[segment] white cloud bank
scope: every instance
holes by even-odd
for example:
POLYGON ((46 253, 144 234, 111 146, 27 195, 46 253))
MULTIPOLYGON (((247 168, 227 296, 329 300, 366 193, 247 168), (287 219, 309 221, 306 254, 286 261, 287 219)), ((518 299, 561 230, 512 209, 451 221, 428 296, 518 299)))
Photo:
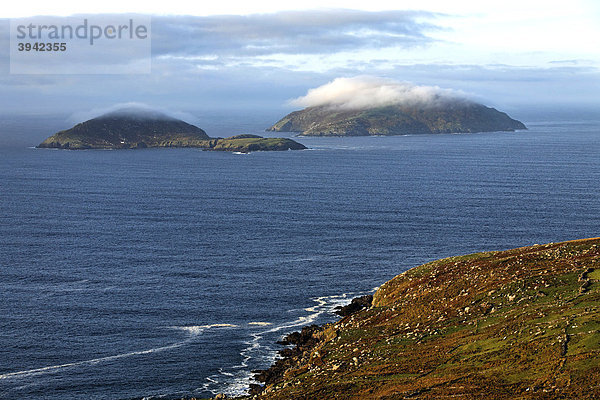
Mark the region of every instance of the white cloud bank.
POLYGON ((358 76, 350 78, 337 78, 330 82, 319 87, 309 90, 305 96, 299 97, 290 101, 292 105, 301 107, 330 106, 335 108, 352 109, 361 109, 400 104, 416 104, 426 106, 433 106, 441 104, 447 101, 466 100, 466 96, 463 92, 447 89, 443 89, 436 86, 420 86, 409 83, 367 76, 358 76))

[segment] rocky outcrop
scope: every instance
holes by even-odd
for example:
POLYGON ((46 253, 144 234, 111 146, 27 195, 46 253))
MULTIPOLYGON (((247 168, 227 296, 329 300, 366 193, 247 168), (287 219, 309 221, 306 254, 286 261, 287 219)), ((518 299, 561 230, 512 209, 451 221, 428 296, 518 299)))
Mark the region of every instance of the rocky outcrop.
POLYGON ((231 151, 247 153, 258 151, 274 151, 297 150, 303 150, 307 148, 305 146, 291 139, 283 138, 265 138, 255 135, 239 135, 223 139, 216 139, 210 143, 210 147, 203 147, 207 150, 216 151, 231 151))
POLYGON ((373 295, 367 295, 359 297, 352 299, 350 304, 344 306, 340 306, 336 307, 337 309, 336 314, 345 317, 355 313, 365 308, 371 307, 373 299, 373 295))
MULTIPOLYGON (((254 371, 256 380, 267 385, 272 385, 283 380, 286 372, 298 364, 304 358, 308 357, 310 352, 323 338, 320 334, 323 330, 323 327, 316 325, 303 327, 301 331, 288 334, 283 340, 277 343, 286 346, 292 345, 294 347, 289 347, 279 351, 280 358, 276 360, 274 364, 265 370, 258 370, 254 371)), ((264 387, 255 386, 250 388, 250 393, 260 393, 264 387)))

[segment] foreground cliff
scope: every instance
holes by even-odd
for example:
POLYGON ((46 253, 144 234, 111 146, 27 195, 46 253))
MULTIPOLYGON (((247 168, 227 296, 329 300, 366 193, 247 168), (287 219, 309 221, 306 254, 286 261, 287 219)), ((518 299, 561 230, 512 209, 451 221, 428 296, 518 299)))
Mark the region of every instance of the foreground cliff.
POLYGON ((335 324, 304 329, 302 333, 288 336, 285 342, 297 345, 282 352, 285 358, 278 362, 280 367, 258 372, 258 378, 267 384, 265 388, 253 387, 256 399, 437 399, 451 398, 474 399, 600 399, 600 238, 519 248, 506 251, 480 253, 435 261, 409 270, 381 286, 374 295, 372 307, 351 314, 335 324))
POLYGON ((468 133, 498 131, 512 131, 526 129, 524 124, 493 108, 469 101, 456 100, 433 106, 415 105, 394 105, 364 109, 344 109, 328 106, 309 107, 303 110, 293 112, 287 115, 267 130, 282 132, 297 132, 305 136, 355 136, 423 134, 440 133, 468 133))
POLYGON ((125 109, 103 115, 78 124, 71 128, 56 133, 39 144, 37 148, 51 148, 77 150, 82 149, 124 149, 170 147, 192 147, 218 151, 236 151, 241 152, 262 151, 299 150, 307 148, 294 140, 283 138, 264 138, 254 135, 239 135, 226 138, 211 138, 201 129, 185 122, 154 111, 125 109))

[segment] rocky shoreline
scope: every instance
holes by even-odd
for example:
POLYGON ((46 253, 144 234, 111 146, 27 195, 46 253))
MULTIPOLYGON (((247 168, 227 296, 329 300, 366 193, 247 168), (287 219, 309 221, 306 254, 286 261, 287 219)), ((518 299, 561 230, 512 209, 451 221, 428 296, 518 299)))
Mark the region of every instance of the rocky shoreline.
MULTIPOLYGON (((331 323, 323 325, 312 325, 303 327, 300 331, 296 331, 289 334, 282 340, 277 342, 279 345, 289 346, 278 352, 281 357, 275 361, 275 363, 265 370, 257 370, 253 371, 255 380, 264 384, 263 385, 251 384, 249 391, 250 395, 256 395, 261 393, 269 387, 272 387, 284 381, 286 371, 294 369, 311 358, 311 353, 319 344, 323 342, 326 336, 326 329, 332 325, 331 323)), ((338 323, 342 323, 348 317, 353 314, 371 306, 373 298, 372 294, 354 298, 347 306, 338 306, 337 314, 343 317, 338 323)))
MULTIPOLYGON (((279 352, 280 357, 269 369, 254 371, 255 379, 262 383, 251 385, 250 394, 234 398, 239 400, 418 399, 450 398, 504 400, 521 399, 533 400, 576 399, 594 400, 600 398, 600 263, 600 238, 595 238, 471 254, 438 260, 410 269, 382 285, 373 295, 355 299, 337 311, 343 316, 339 321, 321 326, 312 325, 287 335, 279 344, 290 346, 279 352)), ((226 399, 226 395, 220 394, 212 399, 226 399)))
MULTIPOLYGON (((295 331, 288 334, 281 340, 276 343, 287 347, 278 351, 279 357, 269 368, 262 370, 253 370, 254 379, 262 384, 251 383, 248 390, 249 394, 248 396, 229 397, 223 394, 219 394, 209 400, 233 399, 240 400, 256 399, 261 393, 270 391, 277 385, 283 382, 286 377, 286 372, 297 368, 303 363, 311 359, 312 352, 326 339, 326 334, 327 328, 332 327, 334 323, 327 323, 329 324, 319 325, 314 324, 304 327, 299 331, 295 331)), ((351 315, 371 306, 373 299, 373 295, 364 295, 353 299, 346 305, 337 307, 335 313, 343 317, 335 323, 341 323, 351 315)), ((193 398, 188 399, 184 398, 183 400, 201 400, 193 398)))
MULTIPOLYGON (((337 306, 335 313, 342 317, 338 322, 321 325, 314 324, 302 327, 301 331, 295 331, 288 334, 281 340, 275 343, 286 347, 278 351, 279 356, 271 366, 263 370, 253 370, 254 379, 262 384, 249 383, 248 395, 231 397, 221 393, 209 399, 194 397, 179 397, 170 400, 221 400, 225 399, 236 400, 246 400, 255 399, 266 390, 284 381, 286 371, 296 368, 303 362, 310 358, 311 352, 325 340, 324 332, 335 323, 342 323, 350 316, 372 305, 373 295, 364 295, 352 299, 346 306, 337 306)), ((154 398, 144 397, 143 399, 132 399, 135 400, 154 400, 154 398)))
POLYGON ((600 399, 600 238, 595 238, 459 256, 435 261, 410 269, 382 285, 373 296, 372 303, 365 299, 356 299, 338 311, 345 315, 340 321, 322 326, 310 326, 286 336, 281 343, 294 346, 280 351, 281 357, 269 369, 256 371, 256 379, 264 384, 252 386, 252 394, 237 398, 247 400, 370 399, 431 399, 459 397, 465 399, 600 399))

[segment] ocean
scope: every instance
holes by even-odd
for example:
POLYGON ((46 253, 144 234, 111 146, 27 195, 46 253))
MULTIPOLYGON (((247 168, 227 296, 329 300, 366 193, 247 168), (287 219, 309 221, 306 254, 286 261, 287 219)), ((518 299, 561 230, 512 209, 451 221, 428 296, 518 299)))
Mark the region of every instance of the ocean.
MULTIPOLYGON (((39 150, 23 145, 4 146, 0 151, 0 399, 130 399, 243 394, 255 369, 268 367, 281 347, 274 342, 304 325, 334 321, 334 307, 366 293, 411 267, 443 257, 600 235, 600 122, 575 120, 524 121, 529 131, 384 137, 298 138, 311 150, 236 154, 184 149, 159 149, 104 151, 39 150)), ((4 123, 0 129, 19 131, 19 124, 4 123)))

